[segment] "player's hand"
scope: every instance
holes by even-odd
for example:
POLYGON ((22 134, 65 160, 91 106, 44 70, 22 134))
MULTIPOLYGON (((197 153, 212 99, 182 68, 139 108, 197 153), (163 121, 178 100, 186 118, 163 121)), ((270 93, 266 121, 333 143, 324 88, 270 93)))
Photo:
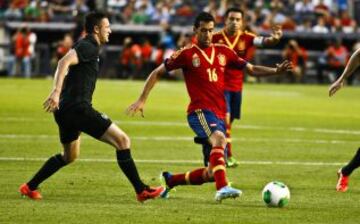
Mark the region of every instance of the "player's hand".
POLYGON ((126 113, 129 116, 133 116, 138 112, 140 112, 142 117, 144 117, 144 108, 145 102, 140 100, 138 100, 127 108, 126 113))
POLYGON ((280 64, 276 64, 276 74, 280 74, 286 71, 287 72, 291 72, 293 69, 293 64, 287 60, 286 60, 281 63, 280 64))
POLYGON ((280 40, 283 35, 283 33, 281 25, 277 24, 279 25, 274 25, 272 28, 272 30, 271 37, 277 40, 280 40))
POLYGON ((339 79, 335 81, 329 88, 329 97, 333 96, 342 86, 343 88, 344 82, 342 79, 339 79))
POLYGON ((43 107, 46 112, 54 112, 59 109, 59 104, 60 92, 56 90, 53 90, 45 101, 44 100, 43 107))

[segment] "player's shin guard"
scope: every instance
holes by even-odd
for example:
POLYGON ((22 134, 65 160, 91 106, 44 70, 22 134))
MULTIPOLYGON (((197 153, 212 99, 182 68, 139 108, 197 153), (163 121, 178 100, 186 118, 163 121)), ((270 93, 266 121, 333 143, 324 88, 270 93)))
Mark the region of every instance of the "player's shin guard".
POLYGON ((229 185, 228 184, 226 176, 226 172, 224 156, 224 148, 220 147, 213 147, 213 148, 210 155, 210 165, 212 173, 213 173, 214 179, 216 183, 216 189, 218 190, 225 186, 229 185))
POLYGON ((177 174, 170 176, 172 177, 167 180, 167 185, 171 188, 172 188, 179 185, 202 185, 203 183, 212 182, 213 180, 210 176, 208 170, 208 168, 200 168, 198 169, 181 174, 177 174))
POLYGON ((27 184, 30 190, 33 191, 37 189, 38 185, 39 185, 45 180, 55 173, 56 172, 61 168, 66 165, 66 163, 60 153, 49 158, 40 169, 34 176, 27 184))
POLYGON ((345 176, 347 176, 351 175, 351 174, 354 170, 360 166, 360 148, 359 148, 356 153, 352 160, 345 166, 341 169, 341 173, 345 176))
POLYGON ((118 164, 121 169, 133 186, 137 194, 141 193, 146 187, 146 185, 142 182, 140 178, 135 164, 130 152, 130 149, 126 149, 122 150, 118 150, 116 151, 117 159, 118 164))

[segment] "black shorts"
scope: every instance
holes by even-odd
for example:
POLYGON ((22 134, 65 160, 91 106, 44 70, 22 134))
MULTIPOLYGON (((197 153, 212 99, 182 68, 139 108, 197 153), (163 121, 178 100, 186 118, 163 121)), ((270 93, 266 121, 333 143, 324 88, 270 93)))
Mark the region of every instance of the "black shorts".
POLYGON ((55 119, 59 127, 59 131, 60 139, 61 143, 66 144, 78 139, 81 132, 86 133, 95 138, 98 139, 103 135, 112 123, 112 121, 104 114, 100 113, 94 109, 91 105, 87 104, 79 104, 65 110, 66 111, 59 110, 54 113, 55 119))

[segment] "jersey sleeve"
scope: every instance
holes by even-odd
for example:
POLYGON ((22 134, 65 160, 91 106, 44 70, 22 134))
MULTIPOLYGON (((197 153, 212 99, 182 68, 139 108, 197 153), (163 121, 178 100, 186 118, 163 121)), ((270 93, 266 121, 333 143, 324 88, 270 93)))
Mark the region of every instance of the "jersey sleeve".
POLYGON ((90 44, 84 41, 82 41, 77 44, 77 45, 74 46, 74 50, 76 51, 79 62, 87 62, 93 60, 97 58, 98 53, 96 48, 90 44))
POLYGON ((167 71, 170 71, 178 69, 183 68, 186 66, 185 59, 186 58, 183 50, 179 50, 175 52, 170 56, 170 58, 165 59, 164 64, 167 71))
POLYGON ((248 62, 242 58, 237 55, 235 51, 234 51, 229 48, 225 48, 226 50, 226 55, 228 59, 228 62, 227 67, 235 68, 240 70, 244 69, 248 62))

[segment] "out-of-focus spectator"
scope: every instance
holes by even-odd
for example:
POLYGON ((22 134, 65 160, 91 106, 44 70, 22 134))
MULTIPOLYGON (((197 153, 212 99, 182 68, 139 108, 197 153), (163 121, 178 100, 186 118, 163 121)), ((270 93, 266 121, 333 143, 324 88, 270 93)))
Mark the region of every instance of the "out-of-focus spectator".
POLYGON ((41 10, 40 12, 41 6, 41 1, 39 0, 32 0, 28 6, 24 9, 24 17, 26 21, 38 21, 40 20, 41 10))
POLYGON ((131 37, 127 37, 124 39, 123 46, 123 50, 121 51, 119 59, 120 63, 118 74, 118 78, 126 79, 130 77, 133 78, 137 78, 141 76, 142 60, 142 50, 140 45, 136 43, 133 43, 133 41, 131 37))
POLYGON ((131 22, 134 24, 145 24, 149 21, 149 17, 146 13, 146 7, 148 6, 144 5, 141 5, 138 10, 135 11, 132 15, 131 22))
POLYGON ((324 0, 319 0, 318 5, 317 3, 314 7, 314 11, 317 16, 321 16, 328 17, 330 14, 330 10, 328 6, 324 3, 324 0))
POLYGON ((296 40, 290 40, 286 46, 285 47, 282 53, 283 58, 289 60, 293 65, 293 69, 291 73, 289 73, 291 82, 305 82, 305 78, 304 76, 306 69, 307 53, 306 49, 300 46, 299 45, 296 40))
POLYGON ((144 37, 141 41, 141 50, 142 68, 140 69, 141 73, 141 78, 143 78, 148 74, 154 69, 152 65, 151 58, 153 48, 149 40, 145 38, 144 37))
POLYGON ((23 10, 28 4, 28 0, 12 0, 10 4, 8 9, 4 12, 4 18, 7 20, 21 20, 23 17, 23 10))
POLYGON ((316 33, 322 33, 324 34, 329 33, 329 30, 327 26, 326 25, 325 18, 321 16, 317 18, 317 24, 313 27, 312 31, 316 33))
MULTIPOLYGON (((349 58, 349 52, 345 46, 342 43, 341 39, 337 39, 336 41, 330 43, 329 45, 323 54, 319 59, 318 70, 318 79, 319 83, 323 83, 324 82, 323 77, 323 72, 324 70, 328 71, 328 76, 331 82, 338 78, 333 74, 340 76, 338 75, 341 75, 343 69, 344 69, 349 58)), ((350 84, 352 83, 352 79, 348 79, 348 83, 350 84)))
POLYGON ((121 13, 123 8, 126 6, 127 2, 126 0, 108 0, 107 3, 107 11, 109 14, 110 18, 112 22, 122 22, 121 13))
POLYGON ((150 16, 150 23, 153 24, 168 24, 170 21, 170 8, 163 2, 158 2, 156 5, 154 14, 150 16))
POLYGON ((348 11, 346 10, 344 10, 340 12, 340 24, 344 33, 351 33, 355 32, 357 26, 356 21, 352 18, 350 16, 348 11))
POLYGON ((51 66, 53 70, 55 70, 59 59, 61 59, 72 47, 74 42, 71 34, 70 33, 66 33, 68 34, 65 34, 62 40, 57 43, 56 50, 51 60, 51 66))
POLYGON ((55 21, 71 21, 73 18, 72 9, 73 11, 74 0, 51 0, 53 1, 49 1, 49 8, 51 11, 52 15, 52 19, 55 21))
POLYGON ((301 25, 296 26, 296 27, 295 31, 300 32, 312 32, 312 23, 310 19, 305 19, 301 25))
POLYGON ((302 0, 296 2, 294 7, 295 15, 295 19, 297 22, 301 22, 303 19, 308 18, 312 19, 313 17, 314 10, 314 6, 311 0, 302 0))
POLYGON ((31 63, 31 58, 34 57, 35 52, 34 49, 36 41, 36 34, 31 31, 29 27, 23 27, 18 29, 12 38, 14 50, 14 56, 12 60, 10 60, 9 69, 9 74, 12 76, 18 75, 22 75, 27 78, 31 78, 31 72, 32 68, 31 63))
POLYGON ((89 12, 89 8, 86 4, 86 1, 84 0, 75 0, 75 4, 72 4, 71 9, 72 7, 72 16, 76 17, 77 16, 84 17, 85 14, 89 12))
POLYGON ((120 51, 119 64, 119 69, 117 73, 117 78, 126 79, 131 76, 133 72, 132 57, 132 52, 131 48, 132 44, 132 38, 130 37, 126 37, 123 42, 123 48, 121 52, 120 51))

